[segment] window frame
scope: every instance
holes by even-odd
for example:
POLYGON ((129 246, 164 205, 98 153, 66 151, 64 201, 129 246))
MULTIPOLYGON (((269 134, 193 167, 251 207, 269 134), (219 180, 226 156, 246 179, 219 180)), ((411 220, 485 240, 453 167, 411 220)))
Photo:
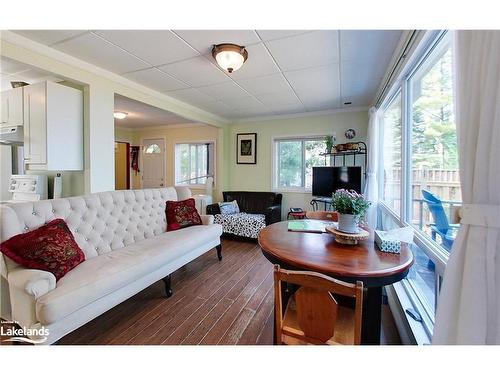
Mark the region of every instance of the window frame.
MULTIPOLYGON (((442 247, 412 225, 410 216, 412 201, 412 183, 411 179, 412 151, 412 132, 413 124, 412 113, 413 113, 410 81, 422 66, 438 51, 443 49, 442 43, 450 32, 446 30, 428 32, 415 56, 405 67, 399 79, 393 85, 381 103, 380 110, 385 111, 393 102, 400 93, 401 95, 401 120, 402 124, 401 155, 402 172, 401 177, 401 203, 400 212, 396 212, 383 200, 384 188, 383 178, 379 178, 379 206, 380 214, 385 214, 392 218, 397 225, 401 227, 409 226, 414 228, 414 243, 435 263, 435 308, 432 309, 412 280, 404 279, 397 284, 402 287, 414 308, 419 312, 422 318, 422 325, 430 340, 433 333, 435 314, 439 298, 439 293, 445 268, 449 258, 449 253, 442 247)), ((379 127, 379 150, 383 150, 383 122, 379 127)), ((379 152, 379 175, 383 177, 383 152, 379 152)))
POLYGON ((216 179, 217 159, 216 161, 217 149, 216 140, 212 139, 213 140, 198 140, 194 141, 190 140, 182 141, 176 141, 174 145, 174 156, 173 160, 174 180, 174 187, 188 187, 192 189, 205 189, 206 184, 192 183, 178 183, 178 177, 179 169, 178 162, 181 162, 178 159, 179 155, 178 150, 178 146, 183 145, 202 145, 211 144, 213 149, 213 154, 210 159, 210 154, 209 157, 209 165, 212 158, 213 172, 213 186, 217 185, 216 184, 216 179))
MULTIPOLYGON (((275 192, 288 192, 308 194, 312 194, 312 188, 305 188, 305 161, 306 153, 304 145, 306 141, 311 141, 324 140, 327 134, 307 134, 305 135, 281 136, 271 137, 272 170, 272 184, 271 189, 275 192), (279 179, 279 165, 280 161, 279 152, 279 142, 283 142, 286 141, 302 141, 302 168, 301 172, 302 178, 302 187, 284 187, 278 185, 279 179)), ((326 165, 326 158, 325 163, 326 165)))

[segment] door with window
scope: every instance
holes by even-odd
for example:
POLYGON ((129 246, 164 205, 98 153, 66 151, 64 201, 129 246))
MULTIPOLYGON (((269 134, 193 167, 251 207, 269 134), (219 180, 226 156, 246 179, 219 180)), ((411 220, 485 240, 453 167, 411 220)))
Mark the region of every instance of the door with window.
POLYGON ((143 161, 142 188, 156 188, 165 186, 165 140, 160 138, 158 139, 143 139, 143 161))

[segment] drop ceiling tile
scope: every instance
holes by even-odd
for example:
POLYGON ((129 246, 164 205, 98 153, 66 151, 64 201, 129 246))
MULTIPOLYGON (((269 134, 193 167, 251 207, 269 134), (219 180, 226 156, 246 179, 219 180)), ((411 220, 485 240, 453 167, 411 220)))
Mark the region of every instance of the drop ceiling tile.
POLYGON ((328 66, 289 72, 284 73, 297 94, 308 110, 313 110, 333 108, 337 108, 340 104, 340 87, 339 68, 338 64, 333 64, 328 66))
POLYGON ((168 73, 174 77, 185 82, 189 85, 193 87, 207 86, 224 82, 229 82, 230 80, 223 72, 211 63, 204 56, 199 56, 191 59, 158 67, 161 70, 168 73))
POLYGON ((155 66, 187 59, 199 55, 199 53, 189 46, 175 34, 168 30, 99 30, 95 32, 110 41, 155 66))
POLYGON ((383 77, 386 67, 386 66, 375 64, 367 64, 348 61, 350 62, 341 62, 341 88, 342 102, 351 101, 353 106, 361 106, 368 105, 373 100, 383 77))
POLYGON ((245 109, 237 110, 236 112, 239 118, 253 117, 264 116, 273 115, 276 113, 275 112, 268 108, 247 108, 249 109, 245 109))
POLYGON ((274 105, 270 105, 269 108, 277 114, 283 114, 298 113, 305 112, 306 108, 300 103, 298 104, 292 104, 274 105))
POLYGON ((279 69, 267 50, 262 44, 246 47, 248 54, 248 59, 240 69, 232 73, 226 73, 231 77, 236 80, 244 79, 278 73, 279 69))
POLYGON ((238 83, 251 94, 256 95, 267 94, 282 91, 284 91, 291 88, 281 73, 247 79, 237 80, 238 83))
POLYGON ((150 88, 159 91, 165 91, 181 89, 187 87, 185 84, 169 76, 163 72, 158 70, 154 68, 144 70, 128 73, 123 76, 150 88))
POLYGON ((312 31, 310 30, 257 30, 257 32, 262 40, 266 41, 285 38, 288 37, 306 33, 312 31))
POLYGON ((100 37, 92 33, 87 33, 70 40, 57 44, 53 47, 59 50, 75 57, 116 73, 122 73, 147 68, 149 65, 123 50, 100 37))
POLYGON ((187 88, 189 89, 184 89, 172 91, 168 91, 167 95, 192 105, 200 105, 214 102, 215 98, 205 94, 196 89, 192 88, 187 88))
POLYGON ((245 96, 247 97, 233 98, 227 98, 222 100, 223 103, 227 105, 234 110, 243 109, 262 109, 266 107, 260 102, 254 98, 250 96, 245 96))
POLYGON ((229 106, 222 102, 218 101, 213 101, 215 102, 207 103, 199 106, 201 107, 201 108, 213 113, 217 114, 217 115, 225 117, 226 116, 235 114, 234 110, 229 106))
POLYGON ((86 32, 86 30, 12 30, 16 33, 42 44, 49 45, 56 43, 75 36, 86 32))
POLYGON ((300 105, 300 101, 294 93, 289 87, 287 90, 272 93, 257 95, 257 99, 261 101, 263 104, 272 106, 285 105, 300 105))
POLYGON ((260 42, 260 40, 256 33, 252 30, 175 30, 173 31, 203 55, 210 54, 214 44, 231 43, 246 46, 260 42))
POLYGON ((338 31, 332 30, 327 31, 317 31, 313 32, 267 42, 265 43, 278 64, 283 71, 288 71, 329 64, 338 62, 339 58, 338 31))
POLYGON ((386 67, 390 60, 398 43, 402 33, 400 30, 340 30, 340 39, 341 57, 342 61, 354 61, 382 65, 386 67))
POLYGON ((233 82, 231 81, 225 83, 208 86, 197 88, 202 92, 208 95, 220 100, 228 98, 228 99, 233 98, 237 98, 249 96, 247 92, 246 92, 233 82))

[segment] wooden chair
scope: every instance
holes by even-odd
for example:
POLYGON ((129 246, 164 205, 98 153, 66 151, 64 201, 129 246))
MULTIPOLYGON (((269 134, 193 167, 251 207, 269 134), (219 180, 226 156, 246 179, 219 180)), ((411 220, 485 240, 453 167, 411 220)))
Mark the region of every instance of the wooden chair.
POLYGON ((361 340, 362 311, 363 299, 363 283, 359 280, 356 285, 343 282, 315 272, 281 270, 279 265, 275 265, 274 273, 275 293, 275 325, 276 341, 277 345, 286 344, 325 344, 329 345, 338 344, 359 345, 361 340), (290 298, 283 314, 282 295, 282 281, 300 286, 294 295, 290 298), (345 307, 338 304, 332 293, 336 295, 348 297, 355 300, 355 308, 345 307))
POLYGON ((338 221, 338 216, 337 212, 329 211, 307 211, 306 214, 306 218, 308 219, 312 219, 328 221, 338 221))

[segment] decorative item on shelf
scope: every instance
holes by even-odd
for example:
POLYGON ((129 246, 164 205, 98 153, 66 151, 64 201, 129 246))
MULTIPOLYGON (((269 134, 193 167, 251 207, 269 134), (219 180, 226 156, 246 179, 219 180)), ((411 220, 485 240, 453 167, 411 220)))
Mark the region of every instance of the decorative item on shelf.
POLYGON ((338 223, 338 230, 345 233, 352 234, 356 234, 360 233, 359 222, 364 216, 371 204, 363 195, 352 190, 338 189, 332 196, 332 209, 338 213, 339 220, 338 223))
POLYGON ((343 152, 347 150, 346 145, 347 144, 338 144, 337 146, 336 144, 336 149, 339 153, 343 152))
POLYGON ((348 139, 353 139, 356 135, 356 131, 353 129, 351 128, 347 130, 346 129, 345 136, 348 139))
POLYGON ((256 164, 257 160, 256 158, 257 148, 257 133, 241 133, 237 135, 237 164, 256 164))
POLYGON ((328 135, 327 137, 326 135, 324 142, 325 140, 326 149, 326 153, 331 153, 332 151, 333 146, 335 141, 334 136, 330 135, 328 135))

